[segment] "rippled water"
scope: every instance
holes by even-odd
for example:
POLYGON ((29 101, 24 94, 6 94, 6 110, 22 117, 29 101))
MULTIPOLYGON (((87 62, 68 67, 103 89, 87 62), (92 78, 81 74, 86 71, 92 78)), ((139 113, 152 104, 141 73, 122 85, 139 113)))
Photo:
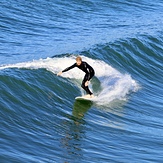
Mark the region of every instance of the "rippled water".
POLYGON ((1 0, 0 5, 0 88, 1 93, 0 100, 0 120, 1 124, 0 137, 0 162, 70 162, 141 162, 145 163, 150 162, 162 162, 163 158, 163 113, 163 89, 162 80, 163 60, 162 13, 163 5, 160 0, 154 1, 148 1, 144 0, 139 2, 135 1, 108 1, 104 0, 100 1, 67 1, 47 0, 25 1, 1 0), (92 80, 90 86, 94 93, 98 97, 94 102, 82 101, 75 101, 75 97, 84 93, 80 86, 84 74, 76 68, 67 72, 63 73, 62 77, 57 77, 56 73, 66 68, 75 62, 75 58, 78 54, 94 68, 97 76, 92 80))

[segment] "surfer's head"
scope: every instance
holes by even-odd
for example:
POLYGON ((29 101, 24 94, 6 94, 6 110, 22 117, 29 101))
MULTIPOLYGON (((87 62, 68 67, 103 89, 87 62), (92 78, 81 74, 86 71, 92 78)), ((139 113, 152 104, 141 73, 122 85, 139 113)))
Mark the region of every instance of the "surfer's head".
POLYGON ((79 56, 76 58, 76 62, 78 66, 80 66, 82 62, 82 58, 79 56))

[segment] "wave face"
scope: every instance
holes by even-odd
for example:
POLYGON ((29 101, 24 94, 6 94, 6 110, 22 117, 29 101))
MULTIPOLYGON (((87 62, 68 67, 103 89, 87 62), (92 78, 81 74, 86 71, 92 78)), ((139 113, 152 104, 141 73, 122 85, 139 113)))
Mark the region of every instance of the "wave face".
MULTIPOLYGON (((94 90, 92 90, 97 98, 96 97, 95 102, 102 105, 107 104, 108 104, 112 101, 118 99, 125 98, 128 93, 137 90, 139 86, 138 85, 131 77, 130 75, 126 74, 122 74, 104 62, 103 61, 91 59, 87 57, 83 56, 81 56, 83 60, 89 63, 94 69, 96 73, 95 78, 91 83, 92 89, 93 89, 94 86, 94 90)), ((51 58, 43 59, 35 61, 22 63, 12 64, 14 65, 8 65, 0 67, 0 69, 12 68, 16 68, 37 69, 45 69, 55 74, 58 72, 63 70, 71 65, 75 63, 75 58, 76 57, 72 56, 71 57, 51 58)), ((80 90, 82 80, 84 77, 84 72, 83 72, 77 68, 75 68, 68 73, 64 73, 62 76, 66 78, 72 79, 71 82, 74 82, 79 88, 80 90)), ((60 85, 60 86, 64 88, 64 85, 60 85)), ((84 93, 82 90, 82 95, 84 95, 84 93)))
POLYGON ((128 1, 122 2, 118 0, 110 2, 104 0, 100 1, 76 1, 72 0, 63 2, 56 0, 17 1, 9 0, 8 1, 2 0, 0 3, 0 29, 0 89, 1 93, 0 100, 0 120, 1 124, 0 137, 0 162, 83 162, 87 163, 94 162, 162 162, 163 122, 162 105, 163 107, 163 87, 162 83, 163 55, 162 19, 163 17, 162 10, 163 6, 161 1, 128 1), (80 85, 84 75, 82 71, 76 68, 62 74, 61 78, 56 75, 58 72, 73 64, 77 55, 81 55, 83 60, 89 63, 95 70, 95 77, 91 80, 90 88, 97 97, 93 102, 83 102, 75 101, 75 97, 85 94, 80 85))

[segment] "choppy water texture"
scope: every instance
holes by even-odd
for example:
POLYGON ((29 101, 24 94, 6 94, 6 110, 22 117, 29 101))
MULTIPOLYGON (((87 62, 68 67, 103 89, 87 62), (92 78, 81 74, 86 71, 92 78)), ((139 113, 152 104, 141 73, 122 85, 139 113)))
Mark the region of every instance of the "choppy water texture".
POLYGON ((144 163, 157 162, 161 163, 163 159, 163 79, 162 75, 163 69, 163 38, 162 34, 163 20, 163 4, 161 0, 153 1, 141 0, 124 1, 116 0, 117 1, 95 0, 85 1, 31 0, 1 0, 0 5, 0 118, 1 125, 0 132, 0 162, 6 163, 11 162, 15 163, 20 162, 37 162, 76 163, 80 162, 89 163, 109 162, 118 163, 139 162, 144 163), (75 97, 84 94, 80 86, 84 74, 76 68, 65 73, 60 77, 56 76, 57 72, 62 70, 75 62, 75 58, 78 54, 95 69, 96 75, 92 80, 90 86, 97 98, 93 102, 83 101, 75 101, 75 97))

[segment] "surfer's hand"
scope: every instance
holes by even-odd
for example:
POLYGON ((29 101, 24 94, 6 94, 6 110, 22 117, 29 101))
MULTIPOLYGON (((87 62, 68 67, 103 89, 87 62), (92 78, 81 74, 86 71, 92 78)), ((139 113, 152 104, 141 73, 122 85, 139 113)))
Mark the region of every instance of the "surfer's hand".
POLYGON ((62 73, 62 71, 58 73, 57 76, 60 76, 62 73))
POLYGON ((89 85, 89 81, 86 81, 85 84, 85 86, 88 86, 89 85))

